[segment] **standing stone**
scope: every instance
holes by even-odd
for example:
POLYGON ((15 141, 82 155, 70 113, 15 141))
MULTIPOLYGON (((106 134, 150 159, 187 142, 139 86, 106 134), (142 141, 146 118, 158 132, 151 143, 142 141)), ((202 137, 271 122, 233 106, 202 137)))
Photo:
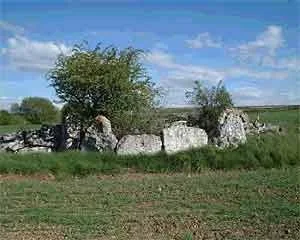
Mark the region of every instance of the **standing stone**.
POLYGON ((231 146, 236 147, 241 144, 244 144, 247 140, 246 133, 249 123, 249 121, 245 114, 241 111, 237 109, 226 109, 221 115, 219 118, 218 123, 218 135, 216 139, 215 140, 216 145, 221 148, 225 148, 231 146))
POLYGON ((208 137, 205 131, 202 129, 194 127, 189 127, 186 125, 186 121, 177 121, 179 122, 174 122, 170 127, 163 129, 163 146, 166 153, 175 153, 175 152, 187 150, 191 148, 198 148, 207 145, 208 141, 208 137))
POLYGON ((94 120, 96 120, 94 124, 87 129, 84 140, 82 144, 82 150, 101 151, 99 152, 106 151, 114 151, 118 141, 114 134, 113 134, 110 121, 105 117, 100 115, 94 120))
POLYGON ((154 154, 160 152, 162 148, 162 143, 160 137, 161 136, 143 134, 141 135, 127 135, 122 138, 119 142, 117 146, 117 154, 124 155, 129 154, 127 155, 146 154, 154 154))

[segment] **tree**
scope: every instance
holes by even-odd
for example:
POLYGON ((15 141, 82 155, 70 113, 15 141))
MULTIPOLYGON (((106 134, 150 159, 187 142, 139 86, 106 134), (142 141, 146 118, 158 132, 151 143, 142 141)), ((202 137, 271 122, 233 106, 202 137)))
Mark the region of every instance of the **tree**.
POLYGON ((14 103, 12 104, 11 104, 10 108, 10 112, 14 114, 19 114, 20 112, 20 107, 18 103, 14 103))
POLYGON ((7 125, 11 124, 12 118, 10 113, 6 110, 0 110, 0 125, 7 125))
POLYGON ((21 104, 20 107, 20 111, 26 120, 32 123, 37 124, 53 122, 57 121, 58 111, 51 101, 45 98, 37 97, 28 97, 23 99, 21 104))
POLYGON ((101 48, 99 43, 94 49, 90 49, 87 44, 75 45, 71 55, 60 55, 57 60, 54 68, 49 71, 47 77, 51 85, 55 90, 57 95, 61 101, 68 105, 64 109, 75 122, 80 122, 83 131, 94 119, 99 114, 106 116, 112 121, 112 126, 116 126, 127 120, 123 116, 129 116, 133 112, 137 112, 148 111, 154 107, 156 98, 159 92, 155 87, 142 64, 140 60, 143 53, 141 50, 130 48, 120 50, 112 46, 105 48, 101 48))
POLYGON ((205 130, 210 138, 215 135, 218 123, 218 119, 221 113, 227 108, 233 107, 233 102, 230 94, 225 87, 221 80, 217 85, 210 88, 204 87, 200 81, 195 81, 195 86, 192 92, 186 92, 186 96, 190 101, 191 103, 197 105, 197 115, 195 119, 194 123, 205 130))

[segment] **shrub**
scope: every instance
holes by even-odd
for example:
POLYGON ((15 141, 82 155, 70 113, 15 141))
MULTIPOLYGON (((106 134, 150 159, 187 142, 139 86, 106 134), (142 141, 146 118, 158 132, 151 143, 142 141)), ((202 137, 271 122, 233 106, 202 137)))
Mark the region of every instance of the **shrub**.
POLYGON ((125 125, 133 128, 135 123, 140 126, 143 122, 141 118, 131 118, 130 112, 146 113, 154 107, 159 91, 154 86, 141 61, 142 51, 134 48, 128 48, 121 50, 114 47, 102 48, 99 43, 94 49, 90 49, 87 44, 83 44, 74 46, 72 54, 67 56, 61 55, 57 58, 56 65, 48 72, 48 78, 57 95, 61 101, 67 103, 66 111, 70 116, 70 120, 74 120, 78 125, 79 121, 82 130, 89 126, 96 116, 100 114, 105 116, 111 120, 113 126, 117 129, 121 129, 125 125))
POLYGON ((196 105, 197 109, 197 115, 191 118, 190 119, 190 124, 198 126, 206 131, 209 137, 213 137, 216 133, 218 123, 218 119, 220 115, 225 109, 233 106, 233 104, 231 96, 221 81, 217 85, 210 88, 205 87, 198 81, 196 81, 193 91, 186 93, 186 97, 190 100, 191 103, 196 105))
POLYGON ((1 110, 0 113, 0 125, 7 125, 11 124, 12 120, 12 116, 11 115, 8 111, 4 110, 1 110))
POLYGON ((26 120, 33 124, 39 124, 47 122, 48 123, 56 122, 58 118, 58 111, 51 101, 45 98, 37 97, 28 97, 23 99, 21 104, 20 107, 20 111, 26 120))

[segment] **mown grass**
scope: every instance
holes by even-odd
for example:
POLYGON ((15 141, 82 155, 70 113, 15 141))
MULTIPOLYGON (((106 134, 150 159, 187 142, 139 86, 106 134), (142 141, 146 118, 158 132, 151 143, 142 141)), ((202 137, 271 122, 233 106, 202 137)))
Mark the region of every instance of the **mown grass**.
POLYGON ((143 239, 251 239, 299 239, 300 235, 299 228, 300 221, 299 204, 299 181, 300 167, 284 169, 264 169, 253 171, 207 171, 199 175, 177 174, 173 175, 159 174, 129 174, 113 176, 90 176, 86 178, 69 178, 62 180, 43 181, 29 177, 21 179, 16 177, 0 181, 0 239, 143 239))

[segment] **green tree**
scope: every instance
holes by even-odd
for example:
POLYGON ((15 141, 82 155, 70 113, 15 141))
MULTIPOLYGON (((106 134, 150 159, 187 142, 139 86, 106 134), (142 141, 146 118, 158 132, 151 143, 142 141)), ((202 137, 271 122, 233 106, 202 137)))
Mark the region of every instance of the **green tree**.
POLYGON ((75 121, 80 123, 83 131, 99 113, 111 119, 113 128, 118 128, 118 125, 123 125, 134 112, 147 112, 155 106, 157 98, 159 92, 152 82, 141 62, 143 51, 132 48, 128 48, 121 50, 111 46, 106 48, 101 48, 99 43, 94 49, 90 49, 87 43, 85 44, 75 45, 71 55, 60 55, 57 60, 54 68, 50 70, 47 76, 51 86, 55 89, 57 95, 61 101, 67 104, 62 111, 68 113, 69 117, 75 121))
POLYGON ((18 103, 14 103, 12 104, 11 104, 10 108, 10 112, 14 114, 16 114, 20 113, 20 105, 18 103))
POLYGON ((12 120, 12 117, 10 113, 6 110, 0 110, 0 125, 7 125, 11 124, 12 120))
POLYGON ((34 124, 39 124, 47 122, 47 123, 51 123, 57 121, 58 111, 51 101, 45 98, 37 97, 27 97, 22 100, 22 102, 20 106, 20 111, 26 120, 34 124))
POLYGON ((221 80, 217 85, 210 88, 204 87, 200 81, 195 81, 195 86, 192 92, 186 92, 186 96, 191 103, 195 105, 197 109, 197 113, 196 117, 192 118, 193 120, 192 124, 197 125, 205 130, 210 138, 215 135, 218 123, 218 119, 221 113, 227 108, 233 107, 233 102, 230 94, 225 87, 221 80))

